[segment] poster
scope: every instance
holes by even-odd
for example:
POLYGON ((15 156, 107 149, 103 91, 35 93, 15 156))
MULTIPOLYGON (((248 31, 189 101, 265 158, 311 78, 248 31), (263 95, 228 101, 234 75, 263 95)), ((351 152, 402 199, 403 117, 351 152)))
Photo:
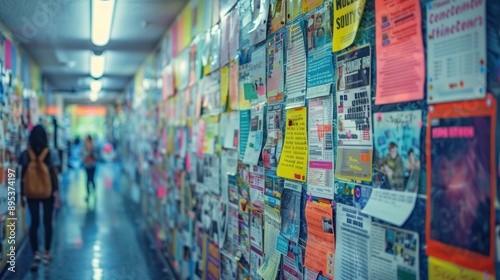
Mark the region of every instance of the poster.
POLYGON ((333 199, 334 194, 333 187, 334 173, 333 160, 334 160, 332 127, 333 117, 333 96, 319 98, 310 100, 308 106, 308 157, 308 170, 307 181, 309 193, 316 197, 320 197, 329 199, 333 199))
POLYGON ((261 150, 263 144, 263 140, 264 114, 265 106, 258 105, 251 108, 250 130, 243 160, 244 163, 253 165, 257 165, 259 161, 261 150))
POLYGON ((422 18, 420 8, 420 1, 416 0, 409 1, 395 0, 375 1, 376 9, 376 35, 377 83, 375 104, 379 105, 382 104, 420 100, 424 98, 425 66, 424 48, 422 37, 422 18))
POLYGON ((333 6, 334 11, 333 12, 334 19, 332 52, 336 52, 344 49, 350 46, 354 42, 360 21, 361 21, 366 0, 361 0, 357 1, 334 1, 333 6))
MULTIPOLYGON (((322 200, 318 201, 308 201, 306 204, 305 212, 307 224, 308 236, 305 258, 305 267, 316 272, 316 273, 323 272, 323 276, 331 280, 335 279, 334 278, 335 241, 333 219, 332 213, 334 213, 329 203, 322 200)), ((345 278, 337 278, 341 280, 345 278)))
POLYGON ((282 222, 281 229, 281 235, 291 241, 298 243, 299 239, 300 228, 301 210, 300 208, 301 204, 302 184, 301 183, 285 180, 284 185, 281 204, 281 218, 282 222))
POLYGON ((481 271, 477 271, 465 268, 433 257, 429 257, 429 279, 441 280, 452 279, 458 279, 491 280, 495 280, 495 275, 491 275, 487 273, 481 271))
POLYGON ((290 242, 289 249, 287 255, 283 256, 283 260, 282 271, 284 280, 303 280, 303 251, 302 247, 298 246, 296 243, 290 242))
POLYGON ((265 229, 264 234, 264 259, 263 263, 258 270, 258 274, 264 279, 276 279, 278 271, 281 258, 281 254, 276 250, 277 239, 280 234, 281 223, 281 219, 278 212, 274 209, 266 205, 265 204, 264 211, 264 225, 265 229))
POLYGON ((285 5, 286 0, 270 0, 271 18, 271 33, 273 33, 285 26, 286 16, 286 3, 285 5))
MULTIPOLYGON (((404 230, 400 228, 392 227, 377 223, 371 223, 370 248, 370 279, 376 280, 395 279, 419 279, 419 237, 417 232, 404 230)), ((431 277, 428 279, 436 279, 431 277)))
POLYGON ((286 128, 284 144, 282 156, 277 169, 277 175, 283 178, 305 182, 306 178, 308 154, 307 145, 307 111, 306 107, 299 107, 301 108, 288 109, 286 113, 286 128))
POLYGON ((287 27, 289 31, 288 36, 288 41, 286 45, 287 50, 286 54, 286 81, 285 90, 287 98, 286 101, 286 109, 297 107, 305 106, 306 83, 307 73, 307 62, 305 34, 305 22, 300 20, 296 22, 287 27))
POLYGON ((490 153, 494 148, 494 139, 496 123, 496 101, 489 94, 485 100, 471 102, 469 101, 431 106, 428 112, 426 161, 427 165, 426 251, 428 255, 452 262, 459 266, 495 274, 494 265, 495 249, 495 232, 494 227, 495 215, 494 196, 496 184, 494 157, 490 153))
POLYGON ((336 170, 336 176, 347 179, 371 181, 372 157, 371 120, 371 50, 369 45, 336 56, 337 66, 337 91, 336 95, 337 101, 337 136, 338 146, 336 170))
MULTIPOLYGON (((404 223, 413 211, 419 188, 421 168, 420 156, 421 156, 420 142, 422 115, 422 110, 377 113, 373 115, 374 120, 375 156, 373 163, 372 183, 373 189, 363 212, 375 217, 400 226, 404 223)), ((355 198, 361 197, 362 188, 355 189, 355 198)))
POLYGON ((250 195, 250 199, 252 206, 258 209, 263 210, 264 200, 265 175, 265 170, 263 166, 252 165, 250 166, 249 175, 250 195))
POLYGON ((269 104, 267 107, 267 136, 266 143, 262 151, 262 157, 265 168, 273 170, 276 170, 279 161, 281 156, 283 145, 283 130, 282 130, 284 122, 283 119, 284 116, 283 103, 277 104, 269 104))
MULTIPOLYGON (((370 273, 370 249, 371 227, 371 217, 352 207, 341 204, 336 204, 336 227, 337 237, 335 263, 335 279, 353 279, 366 280, 371 279, 371 275, 377 275, 374 273, 370 273)), ((385 278, 388 279, 399 279, 397 278, 385 278)))
POLYGON ((486 1, 471 1, 467 0, 447 1, 439 0, 427 4, 427 37, 427 63, 428 103, 436 103, 485 98, 486 92, 486 1), (450 45, 458 47, 450 49, 450 45))
POLYGON ((307 98, 319 97, 329 95, 331 91, 334 78, 334 71, 331 48, 332 41, 331 22, 331 14, 330 5, 328 5, 312 11, 308 14, 307 27, 308 48, 307 57, 307 98))
POLYGON ((268 41, 267 54, 267 92, 268 102, 275 102, 283 100, 284 96, 284 44, 286 40, 286 33, 284 30, 274 34, 268 41))
POLYGON ((220 261, 220 252, 218 247, 214 242, 209 239, 207 235, 204 235, 203 263, 205 264, 203 274, 203 279, 215 280, 219 279, 220 261))
POLYGON ((252 210, 250 213, 250 245, 255 248, 261 251, 263 250, 263 212, 259 210, 252 210))

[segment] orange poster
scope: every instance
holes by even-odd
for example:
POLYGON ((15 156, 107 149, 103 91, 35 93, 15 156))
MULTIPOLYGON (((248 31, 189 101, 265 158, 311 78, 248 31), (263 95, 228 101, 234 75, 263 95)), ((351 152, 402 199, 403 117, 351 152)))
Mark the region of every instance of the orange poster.
POLYGON ((495 150, 494 141, 496 117, 496 101, 489 94, 485 100, 440 104, 429 107, 427 130, 427 197, 426 226, 427 254, 470 269, 494 274, 495 242, 495 209, 494 202, 496 181, 495 172, 495 158, 491 152, 495 150))
POLYGON ((329 279, 333 279, 334 273, 334 260, 335 254, 334 250, 335 244, 335 238, 333 228, 333 213, 330 204, 316 201, 307 201, 305 212, 308 232, 308 238, 306 248, 305 263, 305 267, 316 272, 317 273, 322 272, 323 276, 329 279))
POLYGON ((425 62, 422 34, 422 20, 419 0, 381 0, 375 1, 376 21, 376 46, 377 72, 376 105, 418 100, 422 100, 424 96, 425 62))

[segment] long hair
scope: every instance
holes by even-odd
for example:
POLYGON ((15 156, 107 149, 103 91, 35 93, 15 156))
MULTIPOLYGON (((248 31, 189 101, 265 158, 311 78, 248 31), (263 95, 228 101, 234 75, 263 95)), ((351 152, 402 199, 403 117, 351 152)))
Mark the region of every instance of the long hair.
POLYGON ((29 138, 29 145, 36 155, 40 155, 43 150, 48 147, 48 143, 47 134, 45 130, 42 125, 36 125, 31 132, 29 138))

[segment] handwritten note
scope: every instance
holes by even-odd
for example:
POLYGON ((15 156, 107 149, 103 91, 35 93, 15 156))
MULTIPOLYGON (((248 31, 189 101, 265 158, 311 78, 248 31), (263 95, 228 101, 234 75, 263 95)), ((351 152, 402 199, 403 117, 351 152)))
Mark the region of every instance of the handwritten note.
POLYGON ((307 111, 306 107, 301 107, 299 108, 291 109, 287 110, 286 127, 284 146, 281 159, 278 166, 277 175, 283 178, 305 182, 306 178, 308 157, 307 121, 307 111))

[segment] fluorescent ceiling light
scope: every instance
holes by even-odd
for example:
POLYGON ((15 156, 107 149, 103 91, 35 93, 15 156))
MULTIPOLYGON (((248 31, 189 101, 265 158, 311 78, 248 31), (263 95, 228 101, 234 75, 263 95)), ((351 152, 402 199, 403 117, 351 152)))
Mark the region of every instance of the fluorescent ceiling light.
POLYGON ((97 92, 101 91, 102 87, 102 82, 99 80, 92 80, 90 84, 91 93, 92 92, 97 92))
POLYGON ((104 46, 109 42, 115 7, 115 0, 92 0, 91 9, 92 10, 91 37, 92 43, 97 46, 104 46))
POLYGON ((97 92, 91 91, 89 94, 89 98, 91 102, 96 102, 98 99, 99 93, 97 92))
POLYGON ((103 76, 104 72, 105 64, 105 58, 104 54, 98 55, 93 54, 91 55, 90 66, 90 74, 93 78, 97 79, 103 76))

